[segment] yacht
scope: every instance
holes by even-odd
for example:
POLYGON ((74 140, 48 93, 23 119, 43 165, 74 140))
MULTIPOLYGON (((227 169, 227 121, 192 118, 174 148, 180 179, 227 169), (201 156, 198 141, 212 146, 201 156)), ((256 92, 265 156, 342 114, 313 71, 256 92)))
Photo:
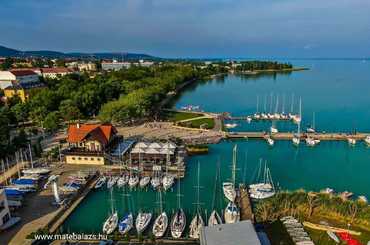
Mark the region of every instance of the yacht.
POLYGON ((139 177, 135 174, 134 174, 130 176, 128 183, 130 188, 133 188, 137 186, 139 182, 139 177))
POLYGON ((181 208, 177 210, 172 219, 171 222, 170 229, 171 227, 171 234, 173 238, 179 238, 181 237, 186 225, 186 216, 183 210, 181 208))
POLYGON ((223 192, 225 196, 229 201, 234 202, 236 197, 236 193, 235 188, 233 183, 229 182, 224 182, 223 185, 223 192))
POLYGON ((274 145, 274 141, 271 137, 267 137, 266 140, 269 145, 269 146, 273 146, 274 145))
POLYGON ((121 188, 127 184, 128 182, 128 177, 126 175, 122 175, 117 181, 117 185, 120 189, 121 188))
POLYGON ((107 188, 109 189, 113 187, 116 183, 117 179, 114 177, 112 176, 108 178, 107 184, 107 188))
POLYGON ((263 114, 262 112, 261 117, 263 120, 267 120, 268 119, 268 115, 264 113, 263 114))
POLYGON ((170 188, 171 188, 174 183, 174 176, 169 174, 165 174, 165 175, 162 180, 163 189, 166 191, 170 188))
POLYGON ((97 189, 101 188, 106 182, 106 177, 104 176, 100 176, 97 182, 96 183, 94 188, 97 189))
POLYGON ((315 127, 315 113, 313 113, 313 118, 312 125, 311 125, 306 129, 307 133, 315 133, 316 132, 315 127))
POLYGON ((47 168, 43 168, 39 167, 41 168, 31 168, 22 170, 22 173, 27 174, 47 174, 51 172, 51 169, 47 168))
POLYGON ((299 115, 293 115, 292 119, 294 123, 298 124, 299 123, 301 122, 301 116, 299 115))
POLYGON ((150 182, 151 178, 149 176, 145 176, 141 178, 139 184, 140 188, 143 188, 147 186, 150 182))
POLYGON ((126 234, 132 229, 133 225, 133 215, 130 213, 127 214, 126 213, 120 221, 119 220, 118 228, 119 232, 123 235, 126 234))
POLYGON ((204 225, 203 219, 199 213, 196 213, 196 214, 192 220, 190 225, 190 229, 189 234, 190 238, 197 239, 199 239, 201 230, 204 225))
POLYGON ((226 123, 224 126, 229 129, 230 129, 234 128, 238 126, 238 124, 234 123, 226 123))
POLYGON ((239 209, 234 202, 229 202, 226 208, 225 209, 224 217, 225 219, 225 223, 235 223, 239 221, 240 221, 240 213, 239 209))
MULTIPOLYGON (((250 197, 254 199, 265 199, 274 196, 276 192, 275 191, 275 187, 274 187, 270 171, 268 167, 266 161, 265 163, 263 177, 261 182, 249 185, 249 189, 250 197)), ((261 173, 262 163, 262 159, 260 159, 259 170, 258 172, 261 173)), ((258 180, 261 179, 261 176, 258 176, 258 180)))
POLYGON ((222 224, 222 220, 220 216, 216 210, 213 210, 208 220, 208 226, 212 226, 220 224, 222 224))
POLYGON ((109 216, 107 220, 104 222, 103 227, 103 233, 108 234, 108 235, 112 233, 117 227, 118 223, 118 216, 117 212, 114 212, 113 214, 109 216))
POLYGON ((152 213, 147 213, 139 212, 138 217, 137 215, 135 226, 136 224, 136 229, 138 233, 139 234, 140 234, 145 231, 145 230, 148 226, 152 218, 152 213))
POLYGON ((273 134, 278 133, 278 130, 274 125, 270 127, 270 132, 273 134))
POLYGON ((348 143, 353 146, 356 144, 356 139, 352 138, 347 138, 348 143))
POLYGON ((247 118, 246 119, 248 123, 251 123, 252 121, 252 117, 251 116, 247 116, 247 118))
POLYGON ((297 146, 300 144, 300 140, 299 136, 295 135, 294 135, 292 139, 293 144, 297 146))
POLYGON ((318 144, 319 142, 320 144, 320 140, 311 138, 312 137, 307 137, 306 140, 306 144, 309 146, 314 146, 318 144))
POLYGON ((153 188, 155 190, 159 188, 161 184, 161 180, 158 176, 154 176, 151 180, 151 185, 153 188))
POLYGON ((168 218, 166 213, 164 212, 162 212, 155 220, 152 231, 155 237, 158 238, 163 237, 167 229, 168 223, 168 218))
POLYGON ((364 141, 368 146, 370 146, 370 136, 369 135, 365 137, 367 138, 364 139, 364 141))

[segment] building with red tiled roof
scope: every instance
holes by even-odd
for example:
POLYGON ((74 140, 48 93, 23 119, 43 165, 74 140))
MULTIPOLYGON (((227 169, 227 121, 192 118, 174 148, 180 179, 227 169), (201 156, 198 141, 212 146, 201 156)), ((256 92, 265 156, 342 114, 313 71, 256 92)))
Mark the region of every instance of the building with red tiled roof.
POLYGON ((73 164, 97 164, 102 165, 105 161, 105 153, 114 139, 117 133, 116 129, 113 125, 109 124, 74 124, 69 126, 68 131, 67 141, 69 144, 69 149, 65 152, 66 158, 66 163, 73 164))
POLYGON ((38 82, 39 80, 39 76, 33 71, 29 69, 14 69, 16 70, 4 71, 0 71, 0 88, 3 89, 13 84, 13 82, 21 83, 21 84, 38 82))

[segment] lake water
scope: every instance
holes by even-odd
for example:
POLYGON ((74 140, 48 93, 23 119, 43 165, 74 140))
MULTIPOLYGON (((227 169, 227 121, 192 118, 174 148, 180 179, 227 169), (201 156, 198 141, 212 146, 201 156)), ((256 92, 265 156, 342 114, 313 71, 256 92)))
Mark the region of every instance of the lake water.
MULTIPOLYGON (((265 97, 267 98, 266 108, 270 108, 271 93, 274 101, 272 106, 275 110, 276 97, 279 96, 280 104, 279 108, 281 112, 283 98, 285 93, 285 111, 290 112, 291 96, 295 95, 294 111, 298 110, 298 98, 302 97, 303 126, 311 123, 313 111, 316 116, 315 124, 318 131, 334 131, 351 132, 355 130, 370 132, 370 61, 354 60, 293 60, 293 65, 307 67, 311 70, 271 76, 243 77, 231 75, 202 83, 187 88, 176 101, 174 107, 179 107, 190 104, 200 105, 203 110, 215 112, 229 112, 233 115, 243 115, 255 113, 257 94, 260 98, 259 109, 263 110, 265 97)), ((188 224, 195 210, 196 194, 194 187, 197 179, 197 162, 200 166, 200 201, 204 216, 212 210, 212 202, 221 213, 225 205, 219 184, 214 195, 214 187, 217 162, 220 162, 221 180, 230 179, 231 173, 232 149, 234 145, 238 145, 237 169, 237 181, 251 182, 255 178, 260 159, 266 160, 271 170, 273 180, 280 188, 292 190, 303 188, 307 190, 318 190, 329 187, 339 191, 349 190, 358 195, 370 196, 370 150, 360 141, 355 147, 351 147, 345 142, 321 142, 318 146, 311 148, 304 145, 293 147, 290 141, 278 141, 272 149, 265 142, 260 140, 237 140, 233 141, 223 141, 216 145, 211 145, 208 155, 196 156, 188 159, 186 177, 181 181, 182 205, 188 215, 188 224)), ((111 206, 109 191, 103 190, 93 191, 68 219, 62 227, 63 231, 100 232, 111 206)), ((132 191, 128 197, 126 191, 115 188, 113 192, 114 205, 121 215, 128 210, 136 212, 141 209, 158 213, 157 194, 152 191, 132 191), (131 204, 127 204, 128 199, 131 204)), ((164 207, 170 214, 176 207, 176 187, 163 195, 164 207)), ((233 130, 240 131, 268 130, 270 123, 261 123, 242 124, 233 130)), ((288 122, 277 123, 278 130, 291 131, 297 127, 288 122)))

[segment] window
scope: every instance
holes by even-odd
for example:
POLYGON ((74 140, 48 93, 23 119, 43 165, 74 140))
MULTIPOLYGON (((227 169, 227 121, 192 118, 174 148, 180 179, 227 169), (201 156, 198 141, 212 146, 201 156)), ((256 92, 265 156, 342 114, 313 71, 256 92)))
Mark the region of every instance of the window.
POLYGON ((91 158, 92 162, 94 159, 95 158, 91 158))
POLYGON ((72 160, 75 160, 75 157, 72 157, 72 160))
POLYGON ((85 156, 84 160, 88 160, 87 156, 86 158, 85 156))
POLYGON ((78 160, 81 160, 81 157, 78 157, 78 160))

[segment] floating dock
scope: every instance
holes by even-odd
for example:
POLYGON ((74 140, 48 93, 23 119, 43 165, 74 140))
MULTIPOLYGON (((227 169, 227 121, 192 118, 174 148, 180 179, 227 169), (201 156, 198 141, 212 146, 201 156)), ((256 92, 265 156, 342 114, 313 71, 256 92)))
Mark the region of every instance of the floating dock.
POLYGON ((237 199, 237 202, 240 208, 240 219, 243 220, 251 220, 253 223, 254 221, 254 216, 252 206, 252 202, 251 202, 247 187, 243 185, 242 184, 239 188, 240 195, 237 199))

